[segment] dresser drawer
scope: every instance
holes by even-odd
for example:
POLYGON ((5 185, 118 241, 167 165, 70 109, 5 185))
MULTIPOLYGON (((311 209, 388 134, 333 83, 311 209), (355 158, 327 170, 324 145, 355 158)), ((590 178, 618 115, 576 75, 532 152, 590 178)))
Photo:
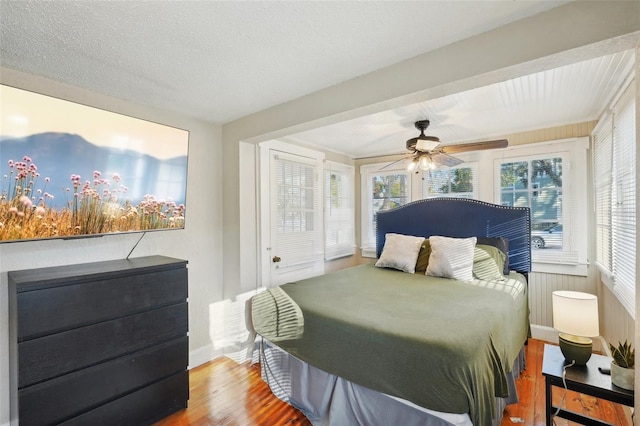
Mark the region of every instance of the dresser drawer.
POLYGON ((187 268, 166 271, 138 274, 122 277, 95 281, 71 285, 64 285, 33 291, 25 291, 17 293, 18 319, 18 340, 22 341, 127 315, 147 310, 153 307, 166 305, 187 300, 187 268))
POLYGON ((19 409, 21 425, 35 426, 40 425, 55 424, 83 413, 90 409, 128 394, 138 389, 185 370, 188 364, 188 337, 178 339, 131 354, 41 383, 19 390, 20 405, 19 409))
POLYGON ((186 335, 188 330, 188 315, 187 302, 173 305, 60 333, 51 335, 18 344, 19 360, 19 370, 18 389, 46 380, 108 360, 186 335))
POLYGON ((189 394, 188 372, 184 371, 161 381, 90 411, 61 424, 65 426, 90 426, 142 426, 149 425, 178 410, 186 407, 189 394))

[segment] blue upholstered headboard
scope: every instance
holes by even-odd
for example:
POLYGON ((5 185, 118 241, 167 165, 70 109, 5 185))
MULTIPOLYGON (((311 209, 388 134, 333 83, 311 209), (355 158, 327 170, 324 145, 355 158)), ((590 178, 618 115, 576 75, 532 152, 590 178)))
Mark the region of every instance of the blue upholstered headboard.
POLYGON ((510 269, 527 274, 531 269, 530 209, 526 207, 516 207, 502 206, 475 200, 456 198, 435 198, 416 201, 394 209, 377 212, 377 256, 380 256, 387 233, 395 233, 425 237, 436 235, 455 237, 506 237, 509 243, 509 259, 510 269))

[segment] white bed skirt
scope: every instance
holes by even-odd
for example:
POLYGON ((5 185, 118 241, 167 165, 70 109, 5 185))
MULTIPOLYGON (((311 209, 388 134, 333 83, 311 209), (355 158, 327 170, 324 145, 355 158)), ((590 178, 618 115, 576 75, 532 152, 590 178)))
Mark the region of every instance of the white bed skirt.
MULTIPOLYGON (((261 339, 259 352, 262 378, 269 386, 275 396, 300 410, 314 426, 346 426, 357 425, 378 426, 405 425, 438 426, 473 426, 468 414, 456 414, 439 412, 420 407, 408 401, 375 391, 326 372, 296 358, 265 339, 261 339)), ((499 415, 494 420, 494 425, 500 426, 503 410, 507 405, 518 401, 514 380, 525 367, 524 348, 520 353, 508 378, 510 398, 496 398, 499 415)))

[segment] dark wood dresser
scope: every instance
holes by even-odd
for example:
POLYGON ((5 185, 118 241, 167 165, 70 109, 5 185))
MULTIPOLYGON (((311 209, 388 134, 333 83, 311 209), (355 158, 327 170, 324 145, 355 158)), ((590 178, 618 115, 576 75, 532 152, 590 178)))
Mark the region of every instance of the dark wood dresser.
POLYGON ((17 411, 21 425, 142 425, 149 424, 187 406, 189 394, 188 363, 188 292, 187 261, 160 256, 138 258, 9 272, 11 418, 15 419, 17 411))

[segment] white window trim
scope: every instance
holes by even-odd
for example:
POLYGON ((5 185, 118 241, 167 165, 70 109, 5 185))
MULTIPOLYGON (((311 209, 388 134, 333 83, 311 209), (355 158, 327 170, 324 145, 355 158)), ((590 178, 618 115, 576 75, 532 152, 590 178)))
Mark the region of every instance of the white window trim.
MULTIPOLYGON (((494 203, 500 203, 501 196, 500 187, 500 163, 507 161, 515 161, 526 158, 530 160, 536 157, 548 157, 554 155, 563 155, 563 169, 568 178, 563 180, 563 194, 571 193, 579 197, 575 199, 574 207, 587 212, 587 201, 586 196, 578 196, 580 184, 587 181, 587 150, 589 146, 589 137, 580 137, 530 144, 515 147, 511 147, 506 150, 495 151, 493 155, 494 168, 494 203)), ((579 232, 580 229, 587 229, 587 220, 586 215, 570 214, 563 208, 563 223, 568 224, 572 228, 570 246, 578 249, 568 253, 568 258, 558 260, 555 256, 532 252, 532 271, 545 273, 588 276, 587 237, 586 232, 579 232)))
MULTIPOLYGON (((340 247, 336 249, 327 247, 326 233, 330 226, 330 215, 327 211, 326 196, 327 186, 323 190, 324 209, 325 231, 325 261, 327 261, 349 256, 355 254, 356 245, 355 244, 355 197, 354 193, 355 183, 355 167, 351 165, 325 160, 324 165, 324 174, 328 172, 336 172, 347 176, 349 180, 348 191, 347 196, 351 205, 350 207, 351 211, 350 224, 352 232, 351 239, 351 245, 348 247, 340 247)), ((324 183, 324 175, 323 176, 324 183)))
POLYGON ((409 203, 416 199, 413 188, 419 185, 413 185, 413 176, 420 176, 417 174, 408 172, 401 162, 396 165, 389 167, 390 162, 383 163, 368 164, 360 167, 361 183, 361 233, 360 237, 361 241, 360 248, 362 257, 371 258, 376 258, 376 245, 375 234, 373 237, 373 241, 369 241, 370 218, 372 217, 371 206, 369 195, 372 191, 370 175, 375 174, 406 174, 408 177, 407 181, 408 185, 409 203))

